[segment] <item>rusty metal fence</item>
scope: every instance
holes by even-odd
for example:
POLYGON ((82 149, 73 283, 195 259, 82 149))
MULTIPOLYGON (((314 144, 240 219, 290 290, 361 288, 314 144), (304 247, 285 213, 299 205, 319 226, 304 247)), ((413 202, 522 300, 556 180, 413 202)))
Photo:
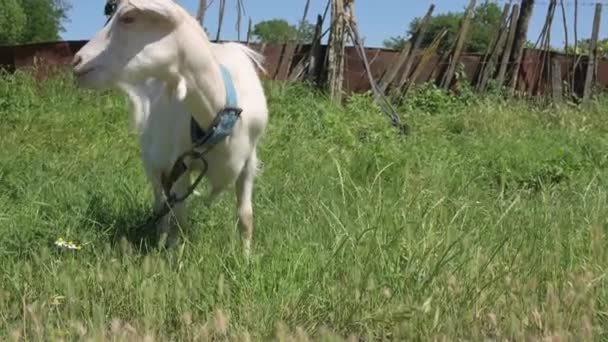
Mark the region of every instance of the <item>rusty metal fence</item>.
MULTIPOLYGON (((87 41, 86 40, 41 43, 10 46, 0 46, 0 68, 12 72, 19 69, 30 69, 39 77, 44 78, 50 71, 67 67, 73 56, 87 41)), ((251 44, 252 48, 263 54, 266 58, 265 65, 267 72, 266 79, 287 80, 293 70, 309 52, 310 45, 278 44, 251 44)), ((524 53, 516 90, 533 95, 541 95, 551 90, 545 89, 543 80, 547 78, 547 71, 542 72, 539 68, 542 50, 527 49, 524 53)), ((362 61, 354 47, 346 46, 345 56, 344 92, 365 92, 371 89, 362 61)), ((551 53, 549 58, 557 61, 562 67, 561 80, 566 81, 574 80, 573 88, 578 92, 582 91, 587 63, 585 57, 579 60, 579 66, 573 76, 569 67, 575 63, 573 56, 556 53, 551 53)), ((365 52, 374 77, 377 81, 397 59, 400 52, 381 48, 366 48, 365 52)), ((439 79, 444 67, 440 55, 433 55, 413 81, 418 84, 439 79)), ((483 56, 476 54, 465 54, 460 59, 466 79, 473 82, 483 62, 483 56)), ((608 60, 602 58, 597 64, 597 73, 596 84, 602 88, 608 88, 608 60)), ((327 46, 320 46, 320 57, 324 58, 327 46)))

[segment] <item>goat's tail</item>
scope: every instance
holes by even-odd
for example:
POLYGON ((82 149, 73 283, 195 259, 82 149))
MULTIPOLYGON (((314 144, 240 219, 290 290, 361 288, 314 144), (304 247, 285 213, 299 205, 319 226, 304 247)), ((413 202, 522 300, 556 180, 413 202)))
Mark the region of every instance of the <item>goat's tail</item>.
POLYGON ((244 44, 236 43, 235 46, 239 48, 244 54, 248 56, 257 68, 265 75, 267 75, 267 72, 263 65, 264 63, 265 57, 261 54, 245 45, 244 44))

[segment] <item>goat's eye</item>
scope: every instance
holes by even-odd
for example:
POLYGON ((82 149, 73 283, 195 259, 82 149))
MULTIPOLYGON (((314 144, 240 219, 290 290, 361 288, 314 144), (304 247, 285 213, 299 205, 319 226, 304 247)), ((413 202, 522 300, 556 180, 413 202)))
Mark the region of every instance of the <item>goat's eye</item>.
POLYGON ((124 24, 130 24, 134 22, 135 20, 136 19, 132 16, 124 16, 120 18, 120 22, 124 24))

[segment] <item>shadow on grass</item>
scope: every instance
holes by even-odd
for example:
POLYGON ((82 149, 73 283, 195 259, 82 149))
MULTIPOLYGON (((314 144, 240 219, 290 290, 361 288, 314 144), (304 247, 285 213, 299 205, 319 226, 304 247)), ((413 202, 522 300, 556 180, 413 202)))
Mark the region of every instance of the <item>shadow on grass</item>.
POLYGON ((111 205, 109 200, 99 193, 91 193, 86 212, 86 216, 89 226, 92 222, 94 227, 101 231, 104 236, 107 236, 112 247, 120 244, 122 240, 126 240, 137 253, 146 254, 156 249, 158 244, 158 238, 156 231, 155 223, 151 221, 152 211, 137 206, 132 200, 120 200, 120 206, 116 207, 116 202, 111 205))

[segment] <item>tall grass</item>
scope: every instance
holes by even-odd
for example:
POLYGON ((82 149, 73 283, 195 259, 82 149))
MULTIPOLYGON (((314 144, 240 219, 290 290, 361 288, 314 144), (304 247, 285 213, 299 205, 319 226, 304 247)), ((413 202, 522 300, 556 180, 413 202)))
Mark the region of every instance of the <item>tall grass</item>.
POLYGON ((126 99, 118 93, 75 90, 69 77, 61 75, 40 83, 21 73, 0 80, 0 320, 0 340, 213 340, 340 340, 349 338, 403 340, 536 340, 544 338, 591 341, 606 339, 608 293, 606 283, 608 130, 606 97, 584 108, 539 106, 496 96, 481 98, 468 93, 451 97, 431 87, 420 87, 400 108, 411 129, 409 135, 398 135, 368 95, 356 95, 341 109, 303 85, 267 84, 272 117, 259 153, 265 167, 256 184, 254 199, 256 222, 253 259, 249 265, 242 259, 236 225, 234 196, 229 192, 207 211, 196 197, 191 202, 193 230, 186 233, 184 244, 171 251, 142 248, 132 229, 144 221, 151 207, 151 193, 143 173, 136 139, 130 131, 126 99), (52 243, 59 236, 82 244, 80 251, 58 250, 52 243))

